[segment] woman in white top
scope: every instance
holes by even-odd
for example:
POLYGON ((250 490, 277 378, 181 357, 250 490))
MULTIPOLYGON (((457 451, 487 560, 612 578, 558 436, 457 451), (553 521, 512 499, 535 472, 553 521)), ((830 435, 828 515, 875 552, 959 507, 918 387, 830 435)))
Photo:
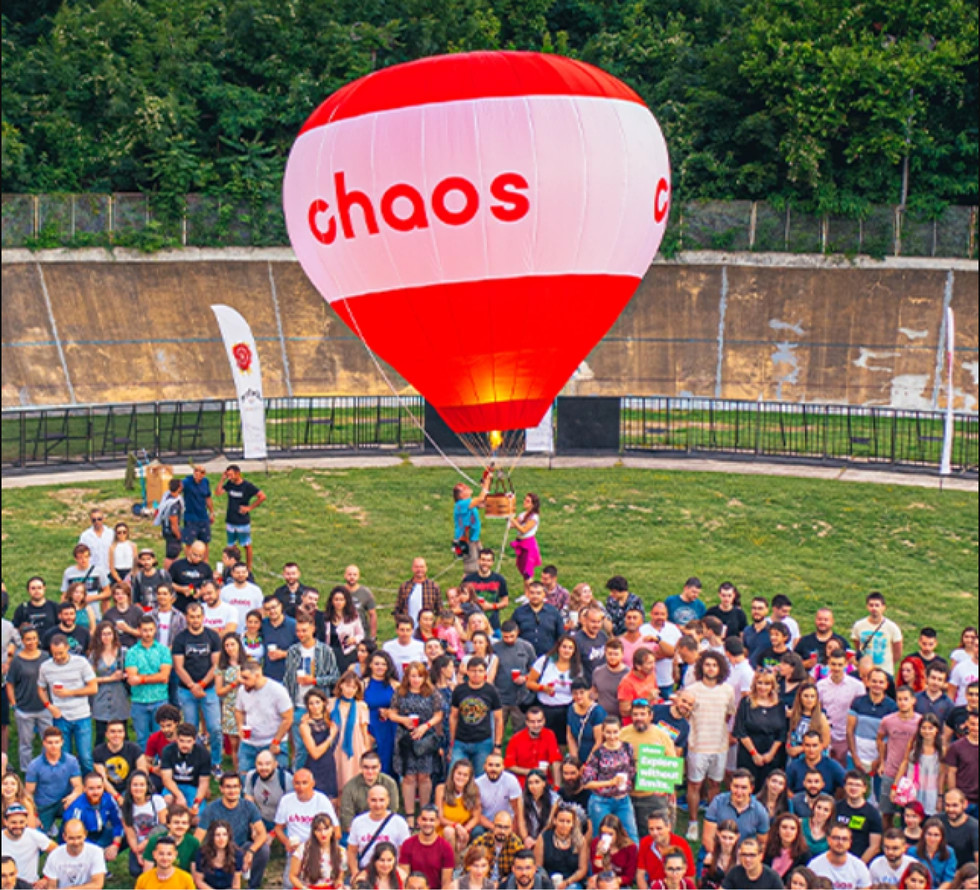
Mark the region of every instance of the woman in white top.
POLYGON ((550 652, 536 660, 529 672, 526 683, 528 689, 535 694, 545 713, 547 727, 555 733, 557 739, 565 741, 567 731, 567 710, 573 700, 572 685, 574 680, 583 676, 580 654, 573 638, 568 635, 562 635, 550 652))
POLYGON ((528 493, 525 497, 523 503, 524 510, 520 515, 509 520, 510 527, 517 530, 518 538, 509 544, 515 550, 517 570, 525 581, 525 588, 534 578, 537 567, 541 565, 541 558, 536 536, 539 525, 540 500, 536 494, 528 493))
POLYGON ((130 530, 127 524, 119 521, 114 528, 114 540, 109 549, 109 572, 113 581, 120 582, 125 581, 132 572, 136 562, 137 554, 137 549, 130 537, 130 530))
POLYGON ((289 876, 292 887, 300 889, 333 887, 338 888, 343 886, 342 858, 338 844, 339 829, 335 828, 326 813, 320 813, 314 817, 311 827, 309 840, 303 843, 293 852, 289 865, 289 876))
POLYGON ((465 672, 469 660, 475 656, 484 659, 487 665, 487 677, 486 681, 492 685, 494 683, 499 665, 499 658, 493 651, 491 638, 486 631, 481 630, 473 633, 470 640, 472 651, 461 660, 461 670, 465 672))
POLYGON ((121 813, 124 832, 129 850, 129 869, 131 877, 138 877, 144 870, 145 863, 142 857, 148 838, 159 825, 163 824, 166 813, 166 801, 159 795, 154 793, 148 776, 145 772, 138 770, 131 774, 121 807, 121 813))

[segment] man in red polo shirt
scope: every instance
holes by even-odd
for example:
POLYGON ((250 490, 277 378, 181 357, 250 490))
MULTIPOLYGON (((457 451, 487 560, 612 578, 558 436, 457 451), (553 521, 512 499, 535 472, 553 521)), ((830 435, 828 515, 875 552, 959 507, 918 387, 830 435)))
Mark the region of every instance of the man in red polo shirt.
POLYGON ((645 890, 657 881, 663 881, 665 877, 664 857, 673 848, 677 848, 683 853, 687 862, 687 869, 685 876, 693 880, 695 876, 695 863, 689 844, 682 837, 671 832, 668 810, 664 809, 651 812, 648 818, 648 836, 643 837, 640 844, 637 868, 637 886, 645 890))
POLYGON ((508 742, 504 768, 516 775, 523 789, 528 773, 533 769, 539 769, 549 775, 554 786, 560 785, 560 773, 561 755, 555 733, 545 727, 545 716, 542 708, 536 705, 529 708, 527 712, 525 728, 514 734, 508 742))
POLYGON ((652 707, 659 702, 660 696, 656 673, 655 653, 645 646, 641 646, 633 652, 633 668, 622 681, 617 692, 619 715, 625 727, 631 722, 631 712, 633 700, 645 698, 652 707))

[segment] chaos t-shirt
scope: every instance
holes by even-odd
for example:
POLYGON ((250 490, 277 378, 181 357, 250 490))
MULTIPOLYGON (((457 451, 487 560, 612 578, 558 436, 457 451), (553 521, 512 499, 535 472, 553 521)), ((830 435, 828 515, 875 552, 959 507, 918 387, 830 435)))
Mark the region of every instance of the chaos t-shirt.
POLYGON ((452 706, 458 710, 458 720, 455 740, 466 743, 480 742, 492 737, 493 731, 493 712, 500 710, 502 706, 498 692, 492 685, 486 683, 476 690, 467 683, 462 683, 454 689, 452 697, 452 706))

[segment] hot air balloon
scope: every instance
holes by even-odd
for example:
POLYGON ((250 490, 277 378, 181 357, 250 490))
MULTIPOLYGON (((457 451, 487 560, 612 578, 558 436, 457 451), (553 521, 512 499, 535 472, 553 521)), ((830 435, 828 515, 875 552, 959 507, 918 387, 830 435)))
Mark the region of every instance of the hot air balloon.
POLYGON ((512 432, 537 425, 568 378, 617 319, 652 261, 664 233, 671 198, 667 148, 656 120, 634 90, 598 68, 559 56, 525 52, 477 52, 427 58, 374 72, 339 89, 311 114, 291 149, 283 184, 285 218, 292 246, 307 276, 354 333, 419 391, 470 447, 490 457, 521 438, 512 432))

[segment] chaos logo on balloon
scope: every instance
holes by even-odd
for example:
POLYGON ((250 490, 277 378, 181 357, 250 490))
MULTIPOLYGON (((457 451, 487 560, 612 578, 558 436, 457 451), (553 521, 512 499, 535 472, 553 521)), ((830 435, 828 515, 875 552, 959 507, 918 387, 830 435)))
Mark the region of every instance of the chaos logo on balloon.
POLYGON ((667 148, 656 120, 637 94, 622 82, 591 65, 553 55, 513 52, 478 52, 428 58, 377 71, 341 88, 312 113, 292 147, 283 184, 286 223, 296 256, 314 285, 347 325, 433 405, 450 427, 459 434, 522 429, 537 425, 567 380, 621 314, 657 252, 669 217, 670 175, 667 148))

